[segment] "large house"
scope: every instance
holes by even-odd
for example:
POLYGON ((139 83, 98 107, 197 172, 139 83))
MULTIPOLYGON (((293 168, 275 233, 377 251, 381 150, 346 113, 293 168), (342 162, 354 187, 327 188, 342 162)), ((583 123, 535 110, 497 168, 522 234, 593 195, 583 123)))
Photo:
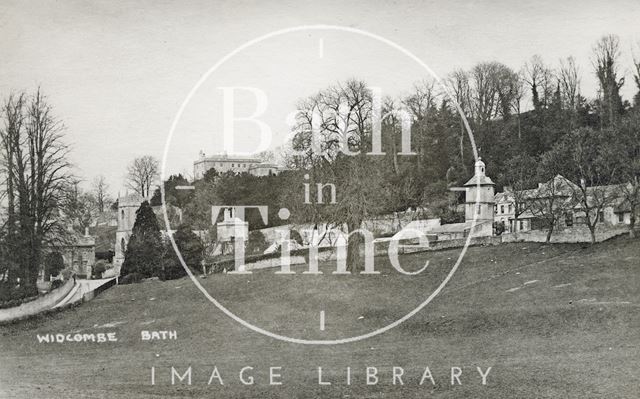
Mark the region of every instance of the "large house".
POLYGON ((231 171, 235 173, 249 173, 258 176, 276 175, 279 171, 279 166, 271 163, 264 163, 261 159, 257 158, 237 156, 232 156, 225 153, 211 156, 206 156, 204 152, 200 150, 199 158, 194 163, 194 180, 198 180, 204 177, 207 171, 214 168, 218 173, 223 173, 231 171))
MULTIPOLYGON (((561 175, 556 175, 554 178, 544 183, 539 183, 537 188, 526 190, 514 191, 507 187, 504 192, 495 194, 495 218, 496 222, 502 223, 506 232, 515 232, 542 229, 546 227, 544 214, 550 214, 552 208, 556 218, 556 228, 560 229, 586 223, 586 213, 583 205, 579 199, 582 192, 577 185, 561 175), (552 207, 546 210, 540 209, 545 206, 552 207)), ((631 210, 621 193, 624 185, 591 186, 586 189, 588 204, 594 204, 597 198, 608 198, 607 204, 596 214, 591 217, 598 217, 598 223, 611 226, 620 225, 629 225, 631 218, 631 210)))

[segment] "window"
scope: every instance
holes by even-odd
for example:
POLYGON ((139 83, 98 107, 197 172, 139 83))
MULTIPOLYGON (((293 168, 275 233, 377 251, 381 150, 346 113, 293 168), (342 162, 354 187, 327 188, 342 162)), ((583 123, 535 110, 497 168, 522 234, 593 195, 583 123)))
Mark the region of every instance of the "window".
POLYGON ((524 228, 524 221, 520 220, 519 223, 519 230, 523 230, 524 228))
POLYGON ((599 211, 598 214, 598 221, 600 222, 604 222, 604 213, 603 211, 599 211))
POLYGON ((232 167, 235 167, 235 164, 232 163, 232 167))
POLYGON ((623 223, 624 223, 624 213, 618 213, 618 222, 623 223))
POLYGON ((505 209, 504 205, 501 205, 500 208, 500 213, 503 214, 505 213, 505 209))
POLYGON ((566 213, 565 216, 565 225, 569 227, 573 226, 573 214, 571 213, 566 213))

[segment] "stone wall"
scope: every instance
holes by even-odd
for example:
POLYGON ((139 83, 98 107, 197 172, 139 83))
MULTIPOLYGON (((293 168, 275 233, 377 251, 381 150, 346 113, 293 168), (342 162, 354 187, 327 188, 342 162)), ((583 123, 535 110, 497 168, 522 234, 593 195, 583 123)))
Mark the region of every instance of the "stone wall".
MULTIPOLYGON (((584 226, 574 226, 565 228, 552 234, 550 243, 591 243, 591 236, 588 227, 584 226)), ((500 236, 503 242, 546 242, 547 231, 543 230, 531 230, 514 233, 505 233, 500 236)), ((596 226, 596 241, 601 242, 616 236, 628 233, 629 229, 628 226, 619 225, 621 226, 596 226)))
POLYGON ((4 309, 0 309, 0 323, 23 318, 34 315, 52 308, 57 303, 67 296, 74 286, 75 282, 73 278, 71 278, 66 281, 64 285, 54 290, 39 298, 15 307, 4 309))

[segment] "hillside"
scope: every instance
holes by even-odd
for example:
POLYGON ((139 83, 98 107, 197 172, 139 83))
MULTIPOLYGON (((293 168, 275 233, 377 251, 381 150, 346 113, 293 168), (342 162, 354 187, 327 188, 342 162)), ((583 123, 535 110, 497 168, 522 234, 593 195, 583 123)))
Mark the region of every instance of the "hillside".
MULTIPOLYGON (((223 314, 208 301, 187 278, 168 282, 152 281, 109 289, 90 303, 43 318, 0 327, 0 393, 20 398, 69 397, 147 398, 156 397, 404 397, 484 397, 488 398, 569 397, 576 398, 609 397, 631 398, 638 394, 640 357, 640 241, 622 238, 591 246, 522 243, 470 248, 456 274, 431 304, 406 322, 379 336, 346 345, 310 346, 280 342, 246 329, 223 314), (37 344, 36 333, 91 333, 116 331, 119 342, 37 344), (141 342, 141 330, 177 330, 177 341, 141 342), (193 366, 193 386, 170 385, 170 367, 183 371, 193 366), (283 386, 268 386, 268 367, 282 365, 283 386), (242 386, 237 373, 244 366, 252 366, 256 385, 242 386), (463 367, 462 386, 449 385, 449 368, 455 366, 463 367), (378 367, 380 382, 374 386, 365 385, 366 366, 378 367), (404 367, 404 386, 392 385, 391 367, 404 367), (437 386, 418 385, 425 366, 429 367, 437 386), (206 385, 216 365, 226 385, 206 385), (492 367, 485 386, 481 386, 476 367, 492 367), (334 381, 332 386, 318 386, 317 366, 324 368, 323 380, 334 381), (352 385, 345 384, 345 369, 352 367, 352 385), (150 385, 150 367, 157 368, 156 385, 150 385)), ((330 274, 332 265, 322 265, 322 276, 304 275, 275 275, 271 269, 248 275, 215 275, 199 280, 216 299, 243 318, 273 332, 315 339, 329 339, 362 334, 394 321, 424 300, 449 270, 460 251, 452 250, 402 256, 402 266, 414 270, 430 259, 426 273, 413 277, 400 275, 385 262, 376 263, 379 276, 342 276, 330 274), (319 331, 319 311, 326 312, 326 330, 319 331)))

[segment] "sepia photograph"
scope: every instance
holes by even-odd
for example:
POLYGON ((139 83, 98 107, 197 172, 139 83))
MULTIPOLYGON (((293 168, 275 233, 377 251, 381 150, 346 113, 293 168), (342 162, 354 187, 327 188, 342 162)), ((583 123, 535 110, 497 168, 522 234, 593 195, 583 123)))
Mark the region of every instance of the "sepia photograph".
POLYGON ((315 0, 1 0, 0 5, 0 399, 147 398, 640 398, 640 9, 637 0, 547 0, 520 2, 505 0, 315 0))

